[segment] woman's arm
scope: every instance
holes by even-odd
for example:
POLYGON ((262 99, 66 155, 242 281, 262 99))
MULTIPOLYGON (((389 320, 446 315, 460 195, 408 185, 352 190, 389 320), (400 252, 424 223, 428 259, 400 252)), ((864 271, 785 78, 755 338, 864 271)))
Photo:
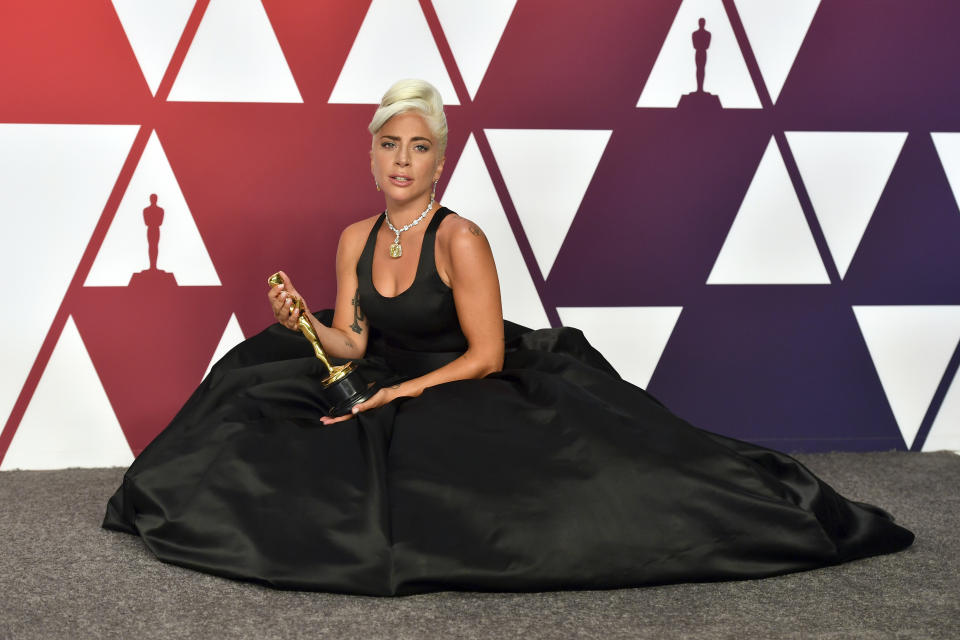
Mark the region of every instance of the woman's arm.
MULTIPOLYGON (((349 359, 364 357, 369 331, 365 316, 358 305, 356 268, 370 225, 368 220, 349 225, 342 233, 339 241, 336 258, 337 290, 333 321, 330 327, 321 324, 309 311, 304 300, 306 316, 316 331, 325 352, 334 357, 349 359)), ((293 308, 293 301, 302 298, 285 274, 281 273, 287 285, 273 288, 270 293, 272 303, 279 299, 282 308, 277 318, 283 325, 295 330, 299 312, 293 308)))
MULTIPOLYGON (((503 322, 499 286, 494 260, 486 237, 474 223, 459 217, 448 218, 437 232, 437 262, 441 278, 452 288, 459 321, 468 344, 466 352, 450 363, 424 375, 381 390, 370 399, 353 407, 354 413, 377 407, 403 396, 418 396, 428 387, 457 380, 479 378, 502 369, 504 354, 503 322)), ((344 416, 339 418, 322 417, 323 423, 330 424, 350 417, 344 416)))

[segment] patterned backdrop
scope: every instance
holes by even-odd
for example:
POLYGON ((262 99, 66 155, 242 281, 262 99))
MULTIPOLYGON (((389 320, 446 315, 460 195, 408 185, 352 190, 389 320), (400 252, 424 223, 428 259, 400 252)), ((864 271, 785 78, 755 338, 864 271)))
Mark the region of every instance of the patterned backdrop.
POLYGON ((271 323, 264 278, 283 267, 316 310, 333 303, 335 248, 340 228, 383 207, 369 173, 367 124, 383 91, 397 78, 424 77, 444 95, 451 131, 440 199, 486 229, 499 268, 506 317, 531 327, 577 325, 623 374, 698 426, 785 450, 960 449, 960 82, 960 4, 933 0, 356 0, 33 0, 0 3, 0 261, 8 283, 0 330, 0 469, 125 465, 162 429, 220 354, 271 323))

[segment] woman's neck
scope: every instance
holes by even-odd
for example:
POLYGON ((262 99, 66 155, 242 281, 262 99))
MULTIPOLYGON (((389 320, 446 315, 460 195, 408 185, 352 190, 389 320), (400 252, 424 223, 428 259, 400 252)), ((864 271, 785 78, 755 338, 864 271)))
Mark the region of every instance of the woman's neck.
MULTIPOLYGON (((400 227, 409 224, 421 216, 430 203, 430 198, 428 193, 425 197, 405 202, 386 200, 386 208, 391 223, 395 226, 400 227)), ((438 207, 434 204, 434 210, 438 207)))

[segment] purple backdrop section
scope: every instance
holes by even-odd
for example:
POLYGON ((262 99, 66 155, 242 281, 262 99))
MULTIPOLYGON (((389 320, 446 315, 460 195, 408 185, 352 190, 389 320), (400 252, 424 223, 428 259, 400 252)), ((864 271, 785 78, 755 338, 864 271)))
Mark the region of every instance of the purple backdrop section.
MULTIPOLYGON (((538 85, 512 103, 511 121, 547 118, 549 127, 613 128, 610 143, 542 292, 547 307, 676 305, 685 307, 648 389, 692 423, 729 435, 789 450, 872 449, 905 448, 853 313, 852 305, 960 304, 960 215, 929 132, 960 131, 960 84, 956 80, 956 64, 960 57, 960 4, 936 2, 823 1, 776 104, 772 105, 731 1, 725 4, 764 108, 759 110, 690 111, 634 107, 661 43, 630 36, 636 28, 665 35, 679 2, 622 9, 615 18, 594 15, 585 19, 579 64, 562 59, 557 83, 567 107, 550 107, 551 94, 538 85), (744 286, 704 284, 771 136, 776 140, 830 276, 831 285, 744 286), (845 278, 840 280, 786 141, 784 131, 908 131, 908 138, 845 278), (580 112, 569 107, 569 92, 579 97, 580 112)), ((520 3, 477 104, 528 69, 500 70, 498 60, 513 59, 514 34, 523 34, 529 49, 545 48, 542 64, 548 65, 554 43, 549 19, 539 30, 526 29, 524 3, 520 3)), ((913 446, 920 449, 960 358, 956 352, 913 446)))

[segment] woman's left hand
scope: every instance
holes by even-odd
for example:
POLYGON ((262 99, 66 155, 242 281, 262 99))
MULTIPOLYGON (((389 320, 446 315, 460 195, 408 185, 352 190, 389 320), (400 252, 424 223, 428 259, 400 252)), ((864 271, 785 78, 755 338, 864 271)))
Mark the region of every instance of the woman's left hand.
POLYGON ((367 400, 352 407, 352 413, 337 417, 322 416, 321 420, 325 425, 329 425, 350 419, 355 414, 384 405, 401 396, 399 392, 399 385, 393 385, 395 386, 382 388, 367 400))

